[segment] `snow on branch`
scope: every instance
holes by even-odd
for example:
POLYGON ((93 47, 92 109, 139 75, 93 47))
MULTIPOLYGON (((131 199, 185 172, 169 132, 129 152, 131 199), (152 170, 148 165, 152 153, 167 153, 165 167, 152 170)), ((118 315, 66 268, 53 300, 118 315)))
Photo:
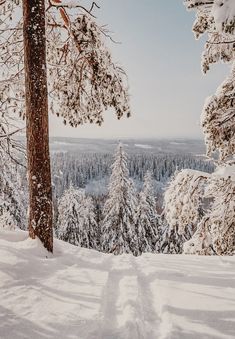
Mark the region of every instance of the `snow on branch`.
POLYGON ((201 123, 205 137, 207 148, 207 152, 208 156, 212 156, 213 152, 219 151, 220 160, 225 160, 230 157, 235 153, 235 84, 235 69, 233 66, 231 73, 228 77, 217 90, 216 94, 208 98, 205 103, 201 118, 201 123))
POLYGON ((68 33, 65 39, 62 39, 59 29, 55 29, 49 34, 54 37, 48 44, 49 87, 51 100, 51 111, 64 118, 64 123, 68 123, 72 126, 76 126, 89 122, 101 125, 103 121, 103 112, 110 107, 113 107, 119 120, 123 115, 130 116, 130 111, 127 79, 124 72, 121 67, 113 63, 112 58, 110 53, 104 44, 101 29, 90 16, 84 14, 78 17, 67 27, 68 33))
POLYGON ((207 15, 208 19, 214 21, 215 26, 218 32, 222 32, 229 33, 233 34, 235 27, 235 5, 234 0, 210 0, 212 1, 204 0, 185 0, 185 4, 188 9, 195 9, 202 14, 207 15))
POLYGON ((219 255, 230 255, 235 253, 235 222, 234 224, 235 216, 235 203, 234 199, 235 193, 235 165, 228 165, 217 168, 219 169, 213 174, 207 187, 205 191, 205 197, 213 199, 210 209, 210 222, 209 220, 210 227, 210 231, 212 239, 212 245, 215 252, 219 255))
POLYGON ((179 234, 183 234, 186 228, 190 226, 195 230, 196 227, 201 218, 201 206, 202 198, 204 194, 205 185, 210 175, 207 173, 191 170, 182 170, 174 175, 174 176, 170 183, 168 188, 165 193, 164 200, 164 213, 166 220, 170 227, 170 229, 176 229, 179 234))
POLYGON ((188 9, 196 9, 196 19, 194 23, 193 28, 196 38, 199 38, 202 34, 207 33, 208 37, 202 57, 202 69, 205 74, 210 68, 210 64, 216 63, 219 61, 228 62, 232 61, 234 57, 235 45, 234 29, 235 21, 235 4, 233 0, 227 0, 203 1, 189 0, 184 2, 188 9))
POLYGON ((207 215, 202 218, 202 219, 199 223, 195 232, 190 240, 186 241, 183 245, 183 252, 184 254, 211 255, 215 254, 214 250, 213 249, 211 241, 210 228, 210 217, 207 215))
POLYGON ((199 223, 197 229, 192 238, 184 244, 184 253, 189 254, 211 255, 215 254, 220 255, 231 255, 235 253, 235 226, 234 222, 235 216, 235 204, 234 200, 235 192, 235 165, 229 165, 218 167, 216 171, 208 179, 204 191, 204 199, 206 199, 209 204, 205 214, 199 223))
MULTIPOLYGON (((111 54, 105 45, 105 39, 111 37, 105 28, 97 24, 92 11, 99 6, 93 1, 89 7, 85 8, 77 1, 47 0, 46 18, 47 22, 47 61, 49 98, 51 112, 63 118, 64 123, 74 127, 88 122, 102 124, 104 111, 112 107, 118 119, 124 116, 130 117, 130 110, 127 78, 123 69, 112 60, 111 54)), ((23 32, 22 17, 22 2, 6 0, 0 3, 0 74, 1 78, 0 85, 0 114, 4 115, 7 111, 9 116, 16 115, 25 118, 24 67, 23 32)))
POLYGON ((223 32, 233 34, 235 33, 235 4, 234 0, 215 0, 214 3, 212 10, 212 14, 214 18, 217 30, 221 32, 223 32))
POLYGON ((85 7, 80 4, 80 1, 74 0, 75 1, 57 0, 49 0, 49 8, 51 7, 64 8, 73 9, 77 8, 82 10, 88 14, 94 17, 94 16, 92 13, 93 10, 96 6, 96 8, 100 8, 97 4, 97 3, 93 1, 91 5, 90 9, 85 8, 85 7))
MULTIPOLYGON (((188 9, 194 9, 196 12, 196 20, 193 26, 193 30, 197 38, 206 33, 208 36, 202 57, 202 69, 205 74, 210 68, 211 64, 217 63, 221 61, 227 63, 234 64, 235 58, 235 0, 229 0, 199 1, 193 0, 189 0, 184 2, 188 9)), ((215 95, 206 100, 201 119, 201 123, 205 137, 208 155, 211 156, 214 152, 219 151, 220 160, 223 161, 232 156, 235 150, 235 138, 234 119, 235 115, 234 96, 234 65, 231 72, 228 77, 218 89, 215 95)))

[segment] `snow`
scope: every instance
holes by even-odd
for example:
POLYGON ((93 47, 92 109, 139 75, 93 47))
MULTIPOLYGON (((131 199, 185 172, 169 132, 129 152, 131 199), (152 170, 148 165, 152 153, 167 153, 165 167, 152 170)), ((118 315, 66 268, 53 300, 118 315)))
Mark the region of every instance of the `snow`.
POLYGON ((152 149, 153 147, 151 145, 143 144, 135 144, 135 147, 145 149, 152 149))
POLYGON ((184 145, 187 143, 183 142, 177 142, 173 141, 169 143, 172 145, 184 145))
POLYGON ((230 164, 222 166, 221 166, 217 168, 214 174, 214 176, 216 176, 220 177, 225 178, 231 177, 232 181, 235 181, 235 165, 228 165, 230 164))
POLYGON ((200 219, 200 214, 201 198, 204 194, 204 188, 210 174, 204 172, 188 169, 184 169, 180 171, 181 172, 176 171, 170 182, 166 191, 164 195, 164 210, 165 218, 167 222, 170 227, 170 230, 177 229, 179 234, 182 235, 189 232, 190 238, 194 232, 195 228, 198 223, 200 219))
POLYGON ((235 338, 235 257, 203 257, 195 256, 146 254, 136 258, 131 255, 116 256, 99 253, 92 250, 83 249, 55 240, 55 255, 48 255, 39 242, 28 238, 26 233, 22 231, 12 232, 0 231, 0 338, 7 339, 39 338, 98 339, 157 339, 178 338, 182 339, 199 338, 235 338))
POLYGON ((53 141, 53 144, 56 145, 66 146, 70 146, 72 144, 68 142, 57 141, 53 141))
POLYGON ((214 3, 212 10, 212 14, 214 18, 217 30, 221 32, 222 32, 224 28, 224 24, 228 24, 230 25, 234 24, 235 16, 235 1, 233 0, 215 0, 214 3))

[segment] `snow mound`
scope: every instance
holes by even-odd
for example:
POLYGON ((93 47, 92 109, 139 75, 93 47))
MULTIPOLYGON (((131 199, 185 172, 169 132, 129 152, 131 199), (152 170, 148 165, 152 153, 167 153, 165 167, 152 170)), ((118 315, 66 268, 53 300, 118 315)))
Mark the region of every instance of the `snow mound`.
POLYGON ((55 254, 50 256, 37 240, 28 239, 27 233, 20 231, 16 232, 0 231, 0 338, 19 338, 50 339, 54 338, 83 339, 133 339, 144 338, 148 339, 185 338, 217 338, 235 338, 235 257, 201 257, 178 255, 160 255, 146 254, 137 258, 130 255, 115 256, 99 253, 92 250, 83 249, 55 240, 55 254))

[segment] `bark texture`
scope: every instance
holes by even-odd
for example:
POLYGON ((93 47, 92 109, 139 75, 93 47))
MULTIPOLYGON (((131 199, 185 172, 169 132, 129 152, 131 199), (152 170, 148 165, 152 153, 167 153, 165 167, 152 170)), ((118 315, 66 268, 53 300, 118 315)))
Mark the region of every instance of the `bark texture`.
POLYGON ((38 237, 48 251, 53 252, 52 209, 52 193, 50 164, 49 145, 48 120, 48 102, 47 83, 46 60, 45 16, 45 0, 23 0, 24 38, 25 87, 26 101, 27 143, 28 170, 29 190, 29 233, 32 238, 38 237))

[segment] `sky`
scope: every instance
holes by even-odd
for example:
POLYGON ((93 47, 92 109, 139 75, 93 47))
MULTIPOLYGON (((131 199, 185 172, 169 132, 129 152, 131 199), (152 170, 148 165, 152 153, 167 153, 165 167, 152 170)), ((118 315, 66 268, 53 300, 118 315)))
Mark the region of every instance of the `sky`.
MULTIPOLYGON (((122 65, 128 75, 130 90, 132 116, 128 119, 123 117, 119 122, 112 110, 104 113, 105 121, 101 127, 88 124, 77 128, 63 126, 62 121, 55 117, 50 117, 50 136, 96 138, 201 138, 200 117, 205 98, 213 94, 228 72, 228 66, 222 65, 213 66, 211 71, 205 76, 201 71, 201 56, 205 40, 196 41, 192 32, 192 26, 195 17, 193 12, 186 11, 182 0, 101 0, 96 2, 102 7, 95 13, 99 23, 108 25, 114 39, 122 44, 108 43, 115 61, 122 65)), ((91 3, 88 0, 84 3, 91 3)))

